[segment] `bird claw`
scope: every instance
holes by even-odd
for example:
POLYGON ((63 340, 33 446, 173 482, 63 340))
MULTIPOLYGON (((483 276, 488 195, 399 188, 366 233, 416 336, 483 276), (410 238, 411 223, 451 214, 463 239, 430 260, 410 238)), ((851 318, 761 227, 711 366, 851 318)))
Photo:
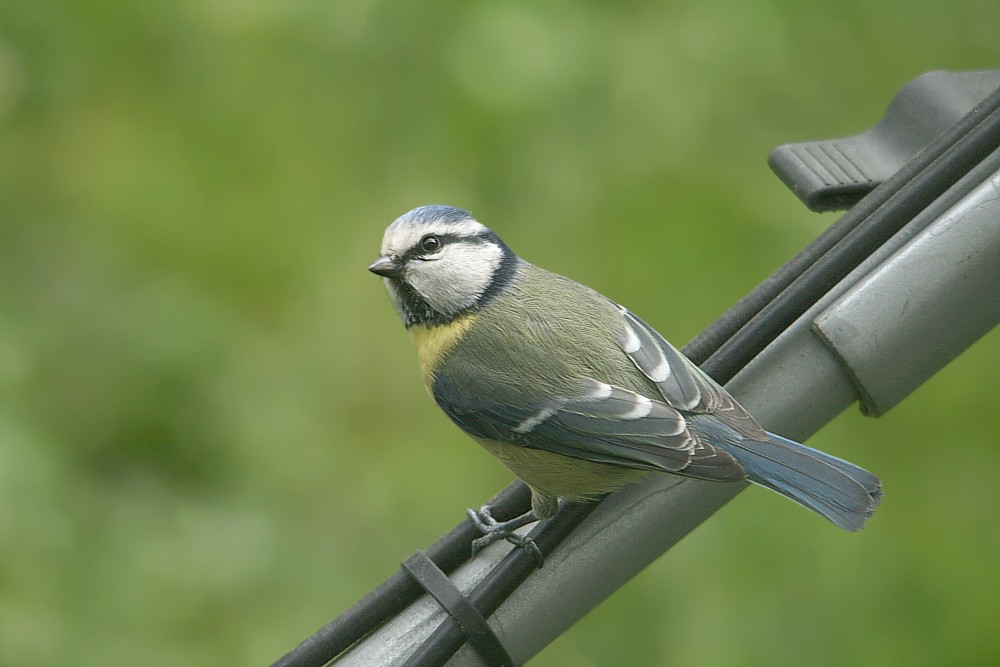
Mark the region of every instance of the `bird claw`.
POLYGON ((479 530, 485 534, 489 533, 499 525, 498 521, 492 517, 490 505, 484 505, 478 510, 474 510, 470 508, 465 510, 470 519, 479 530))
POLYGON ((497 541, 503 539, 518 547, 522 548, 534 558, 539 569, 543 566, 544 557, 532 538, 514 532, 515 530, 536 520, 534 515, 530 512, 505 522, 499 522, 492 515, 490 505, 485 505, 478 510, 467 509, 467 514, 472 522, 484 535, 472 541, 472 554, 473 558, 482 549, 497 541))

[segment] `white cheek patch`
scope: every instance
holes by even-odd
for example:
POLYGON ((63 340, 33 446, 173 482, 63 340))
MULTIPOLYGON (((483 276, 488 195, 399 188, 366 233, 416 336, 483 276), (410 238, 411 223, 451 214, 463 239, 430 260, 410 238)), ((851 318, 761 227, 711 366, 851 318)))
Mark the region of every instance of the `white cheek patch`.
POLYGON ((416 258, 407 263, 406 280, 433 310, 444 315, 455 315, 473 306, 490 285, 503 257, 503 250, 494 243, 477 241, 464 242, 460 241, 445 245, 439 255, 427 260, 416 258))

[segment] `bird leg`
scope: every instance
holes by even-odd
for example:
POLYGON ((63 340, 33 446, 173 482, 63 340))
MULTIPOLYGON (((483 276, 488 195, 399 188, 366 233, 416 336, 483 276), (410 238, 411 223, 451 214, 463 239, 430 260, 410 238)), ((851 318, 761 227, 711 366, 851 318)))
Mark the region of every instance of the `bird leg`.
POLYGON ((472 546, 473 557, 478 551, 494 542, 504 539, 516 546, 522 548, 534 557, 540 568, 545 560, 538 547, 532 539, 526 536, 515 533, 517 529, 538 520, 533 511, 529 511, 508 521, 500 522, 492 517, 490 505, 484 505, 477 511, 468 508, 467 514, 476 527, 482 532, 483 536, 473 541, 472 546))

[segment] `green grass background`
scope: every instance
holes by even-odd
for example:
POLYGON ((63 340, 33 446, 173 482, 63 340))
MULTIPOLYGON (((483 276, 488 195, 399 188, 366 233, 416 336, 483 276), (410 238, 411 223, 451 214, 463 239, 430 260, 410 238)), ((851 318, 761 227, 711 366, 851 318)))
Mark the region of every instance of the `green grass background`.
MULTIPOLYGON (((898 87, 925 70, 997 67, 1000 3, 914 2, 434 2, 223 0, 38 2, 0 4, 0 665, 266 665, 378 584, 410 553, 429 544, 512 478, 437 412, 419 384, 414 352, 377 279, 365 271, 390 220, 421 203, 448 203, 470 209, 529 260, 580 280, 621 301, 681 345, 836 218, 808 213, 765 167, 767 151, 780 143, 852 134, 873 125, 898 87)), ((886 501, 866 531, 850 536, 761 489, 746 492, 538 656, 534 665, 981 665, 1000 661, 1000 451, 997 426, 1000 340, 994 332, 880 421, 848 411, 809 442, 879 472, 885 481, 886 501)))

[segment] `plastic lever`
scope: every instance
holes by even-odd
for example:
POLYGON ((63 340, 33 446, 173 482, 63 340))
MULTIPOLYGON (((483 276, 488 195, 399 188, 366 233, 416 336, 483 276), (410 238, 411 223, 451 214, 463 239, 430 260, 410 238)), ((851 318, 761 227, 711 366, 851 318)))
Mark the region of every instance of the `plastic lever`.
POLYGON ((771 152, 768 162, 774 172, 811 210, 819 212, 848 209, 906 164, 922 149, 971 110, 1000 85, 1000 69, 960 73, 939 71, 926 73, 912 80, 894 97, 881 121, 868 131, 846 138, 782 145, 771 152))

